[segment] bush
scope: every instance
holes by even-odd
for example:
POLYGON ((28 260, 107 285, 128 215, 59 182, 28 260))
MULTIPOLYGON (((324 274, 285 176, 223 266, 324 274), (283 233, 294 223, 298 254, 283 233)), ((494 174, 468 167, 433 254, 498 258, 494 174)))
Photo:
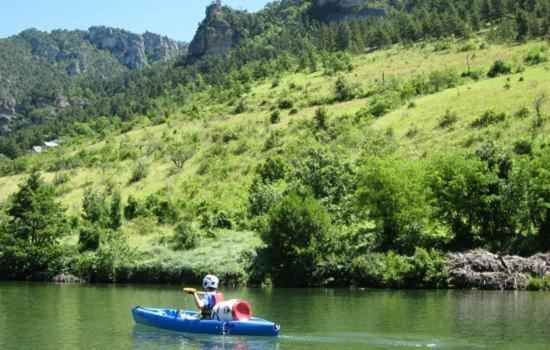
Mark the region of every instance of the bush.
POLYGON ((545 48, 543 47, 536 47, 532 49, 526 54, 524 58, 524 62, 529 65, 535 65, 543 63, 548 61, 548 59, 545 54, 545 48))
POLYGON ((326 129, 328 125, 328 121, 329 115, 328 110, 324 107, 320 107, 315 110, 314 120, 316 129, 326 129))
POLYGON ((518 109, 514 114, 515 117, 523 119, 529 116, 530 115, 530 111, 528 107, 524 105, 518 109))
POLYGON ((284 99, 279 100, 278 105, 277 103, 278 108, 284 110, 293 108, 294 104, 294 103, 291 99, 287 98, 282 98, 284 99))
POLYGON ((342 77, 338 77, 338 78, 335 83, 334 88, 334 93, 336 101, 341 101, 339 102, 347 101, 353 99, 355 95, 353 87, 342 77))
POLYGON ((142 162, 138 162, 138 163, 134 168, 131 175, 129 182, 129 183, 133 183, 138 182, 148 176, 148 169, 146 165, 142 162))
POLYGON ((485 74, 483 69, 471 69, 467 72, 464 72, 460 75, 463 77, 468 77, 475 81, 479 81, 482 77, 483 78, 485 74))
POLYGON ((127 204, 124 208, 124 217, 128 220, 132 220, 137 217, 139 212, 140 212, 140 204, 138 201, 133 195, 129 195, 127 202, 127 204))
POLYGON ((299 110, 295 107, 294 107, 290 109, 289 113, 290 115, 294 115, 298 113, 299 110))
POLYGON ((352 276, 351 283, 356 286, 373 287, 379 287, 383 286, 385 266, 384 262, 385 258, 385 254, 381 253, 366 253, 368 254, 361 255, 355 258, 352 262, 352 276))
POLYGON ((458 116, 456 112, 452 111, 448 108, 445 113, 438 123, 439 128, 446 128, 451 126, 457 122, 458 120, 458 116))
POLYGON ((102 233, 101 228, 97 225, 91 225, 82 225, 79 230, 79 242, 78 240, 79 247, 80 252, 88 251, 94 251, 98 249, 101 241, 102 233))
POLYGON ((276 124, 280 122, 280 111, 277 109, 271 113, 270 120, 271 124, 276 124))
POLYGON ((513 150, 516 154, 523 155, 532 155, 533 152, 532 147, 532 141, 531 141, 527 139, 523 139, 523 140, 514 141, 513 150))
POLYGON ((492 78, 501 75, 509 74, 511 71, 511 65, 508 64, 501 60, 496 60, 488 72, 487 75, 492 78))
POLYGON ((200 232, 193 227, 192 224, 186 221, 179 221, 176 225, 174 231, 174 235, 172 241, 176 249, 191 249, 196 247, 201 237, 200 232))
POLYGON ((423 248, 417 248, 412 258, 412 264, 414 268, 414 280, 416 287, 427 288, 445 288, 450 286, 451 280, 450 276, 446 270, 447 264, 448 264, 444 254, 434 249, 428 251, 423 248))
POLYGON ((387 287, 402 288, 407 286, 409 282, 410 276, 414 268, 412 264, 408 262, 406 258, 391 251, 387 253, 387 254, 384 260, 384 271, 382 275, 382 281, 387 287))
POLYGON ((379 117, 385 114, 398 105, 400 101, 398 97, 391 93, 387 94, 379 95, 375 96, 368 106, 367 113, 375 117, 379 117))
POLYGON ((478 128, 482 128, 495 124, 502 122, 507 118, 506 113, 503 112, 499 113, 494 112, 496 111, 491 110, 487 110, 478 118, 471 123, 471 127, 478 128))

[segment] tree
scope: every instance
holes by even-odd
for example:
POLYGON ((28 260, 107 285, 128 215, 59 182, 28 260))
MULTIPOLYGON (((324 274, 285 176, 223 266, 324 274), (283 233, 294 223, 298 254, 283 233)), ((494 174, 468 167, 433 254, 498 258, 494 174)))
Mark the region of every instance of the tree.
POLYGON ((529 35, 529 21, 528 16, 526 12, 522 10, 520 10, 516 15, 516 23, 517 33, 516 40, 521 42, 526 41, 529 35))
POLYGON ((350 49, 351 48, 352 38, 351 30, 349 25, 347 21, 343 21, 339 23, 337 28, 335 41, 336 47, 339 51, 345 51, 350 49))
POLYGON ((114 230, 118 230, 122 226, 123 216, 122 199, 120 193, 117 191, 113 194, 110 205, 109 220, 110 227, 114 230))
POLYGON ((195 144, 191 142, 177 142, 170 147, 170 158, 179 171, 181 171, 185 162, 192 158, 195 153, 197 148, 195 144))
POLYGON ((63 207, 55 201, 55 191, 53 187, 45 183, 38 172, 34 171, 29 177, 26 182, 19 186, 19 190, 14 196, 11 201, 11 206, 8 210, 8 214, 11 218, 10 225, 10 229, 17 238, 22 239, 33 245, 52 245, 61 234, 65 223, 63 207))
POLYGON ((336 99, 336 100, 341 102, 350 100, 354 98, 354 93, 353 88, 346 79, 341 76, 337 78, 337 79, 334 86, 334 92, 336 99))
POLYGON ((282 199, 280 203, 269 212, 267 229, 261 235, 263 241, 266 245, 265 254, 269 262, 270 270, 275 285, 294 286, 306 286, 315 284, 314 273, 326 250, 326 245, 331 229, 330 217, 326 209, 320 202, 309 196, 304 198, 294 194, 289 194, 282 199))
POLYGON ((328 110, 324 107, 320 107, 315 110, 314 120, 316 129, 326 129, 328 125, 327 124, 329 116, 328 110))
POLYGON ((366 160, 365 165, 360 171, 358 177, 357 204, 361 211, 376 223, 376 230, 380 250, 395 250, 405 253, 414 253, 414 247, 422 245, 423 235, 427 233, 427 221, 430 211, 427 205, 426 192, 421 179, 421 175, 417 166, 411 162, 394 158, 382 159, 371 157, 366 160))
POLYGON ((84 191, 83 206, 83 219, 93 224, 97 223, 98 224, 104 227, 108 226, 109 218, 109 207, 105 198, 100 192, 93 191, 93 190, 89 188, 84 191))
POLYGON ((0 222, 0 279, 46 279, 50 278, 61 270, 61 251, 57 240, 67 228, 63 207, 55 201, 55 192, 53 187, 45 183, 38 172, 33 171, 24 183, 19 186, 19 191, 13 195, 8 206, 6 223, 0 222))

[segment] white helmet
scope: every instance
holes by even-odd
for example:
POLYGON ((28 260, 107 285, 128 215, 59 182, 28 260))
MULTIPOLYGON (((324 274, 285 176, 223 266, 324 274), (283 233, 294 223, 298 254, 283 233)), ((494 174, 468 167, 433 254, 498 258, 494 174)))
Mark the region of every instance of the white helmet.
POLYGON ((212 275, 208 275, 204 277, 203 282, 203 288, 205 289, 209 288, 217 290, 218 288, 219 283, 219 279, 216 276, 212 275))

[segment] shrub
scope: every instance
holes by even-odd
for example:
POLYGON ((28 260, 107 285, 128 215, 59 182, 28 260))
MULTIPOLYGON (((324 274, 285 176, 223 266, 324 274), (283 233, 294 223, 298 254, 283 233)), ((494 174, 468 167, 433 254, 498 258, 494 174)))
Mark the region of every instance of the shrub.
POLYGON ((200 232, 192 226, 192 224, 186 221, 179 221, 176 225, 174 229, 174 235, 172 241, 176 249, 191 249, 196 247, 201 237, 200 232))
POLYGON ((495 124, 502 122, 507 118, 506 113, 503 112, 499 113, 494 112, 496 111, 491 110, 487 110, 478 118, 471 123, 471 126, 475 128, 482 128, 495 124))
POLYGON ((272 124, 276 124, 280 122, 280 111, 277 109, 272 112, 270 117, 270 121, 272 124))
POLYGON ((527 139, 523 139, 523 140, 514 141, 513 150, 516 154, 523 155, 532 155, 533 150, 532 149, 532 141, 531 141, 527 139))
POLYGON ((424 288, 442 288, 449 287, 451 282, 450 275, 446 271, 447 261, 444 254, 434 249, 428 251, 423 248, 417 248, 412 258, 412 264, 414 268, 414 277, 416 286, 424 288))
POLYGON ((399 104, 399 98, 393 94, 384 94, 382 95, 378 95, 374 97, 372 101, 371 101, 367 110, 367 113, 375 117, 379 117, 385 114, 399 104))
POLYGON ((137 217, 139 212, 140 212, 140 204, 136 198, 132 195, 129 195, 127 202, 127 204, 124 208, 124 216, 127 220, 131 220, 137 217))
POLYGON ((329 115, 328 110, 324 107, 320 107, 316 109, 314 117, 314 121, 316 129, 326 129, 328 125, 328 121, 329 115))
POLYGON ((523 119, 529 116, 530 115, 530 111, 528 107, 524 105, 518 109, 514 114, 515 117, 523 119))
POLYGON ((475 81, 479 81, 482 77, 483 78, 485 74, 483 69, 471 69, 467 72, 464 72, 460 75, 463 77, 468 77, 475 81))
POLYGON ((383 286, 385 266, 384 262, 385 258, 385 254, 381 253, 366 253, 368 254, 361 255, 355 258, 352 262, 352 276, 351 283, 356 286, 364 286, 379 287, 383 286))
POLYGON ((542 290, 543 288, 543 281, 542 279, 537 277, 534 277, 530 279, 528 283, 527 289, 532 290, 542 290))
POLYGON ((524 57, 524 62, 529 65, 535 65, 543 63, 548 61, 548 59, 545 54, 545 48, 543 47, 535 47, 530 50, 524 57))
POLYGON ((290 109, 289 114, 292 115, 297 114, 299 110, 295 107, 294 107, 290 109))
POLYGON ((101 241, 102 232, 101 228, 97 225, 91 225, 87 224, 81 226, 79 230, 79 249, 81 252, 88 251, 94 251, 98 249, 101 241))
POLYGON ((200 220, 201 224, 201 228, 208 229, 232 229, 235 225, 234 219, 228 212, 215 208, 217 209, 207 209, 202 212, 200 220))
POLYGON ((336 100, 341 102, 350 100, 354 98, 354 90, 352 86, 344 78, 340 76, 336 81, 334 87, 334 92, 335 98, 336 100))
POLYGON ((389 250, 384 260, 384 271, 382 276, 382 280, 385 285, 389 287, 406 287, 410 278, 411 273, 413 272, 414 266, 408 262, 406 258, 395 253, 389 250))
POLYGON ((278 108, 283 110, 287 109, 291 109, 294 105, 294 103, 291 99, 287 98, 282 98, 284 99, 279 100, 278 105, 277 103, 278 108))
POLYGON ((138 182, 148 176, 148 169, 146 165, 142 162, 138 162, 134 168, 131 175, 129 182, 129 183, 133 183, 138 182))
POLYGON ((511 66, 500 59, 495 61, 490 69, 487 74, 488 76, 492 78, 501 75, 509 74, 511 71, 511 66))
POLYGON ((453 111, 449 109, 447 109, 444 115, 443 115, 437 125, 441 128, 446 128, 451 126, 457 122, 458 120, 458 115, 453 111))

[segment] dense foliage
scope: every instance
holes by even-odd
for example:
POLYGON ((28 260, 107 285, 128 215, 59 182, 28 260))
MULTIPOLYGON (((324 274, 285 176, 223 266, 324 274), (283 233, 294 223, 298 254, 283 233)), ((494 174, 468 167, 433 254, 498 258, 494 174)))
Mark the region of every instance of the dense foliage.
MULTIPOLYGON (((396 147, 392 128, 378 133, 369 125, 400 106, 416 109, 415 98, 458 87, 479 80, 491 81, 546 62, 546 46, 537 47, 525 53, 522 63, 493 58, 485 70, 435 69, 404 78, 384 76, 365 87, 341 76, 354 70, 354 55, 396 44, 433 43, 436 51, 449 50, 448 37, 484 36, 484 40, 510 43, 548 36, 550 5, 548 1, 466 0, 457 1, 411 0, 386 2, 387 16, 327 23, 328 9, 299 0, 283 0, 272 3, 255 15, 225 9, 220 18, 242 36, 238 44, 224 55, 203 57, 190 65, 185 56, 173 62, 111 76, 58 86, 41 80, 24 99, 23 116, 8 137, 0 137, 0 170, 3 175, 24 174, 34 167, 56 174, 50 185, 35 170, 20 186, 20 190, 0 206, 0 279, 49 279, 57 273, 68 272, 90 281, 123 281, 172 282, 197 279, 201 274, 215 272, 229 283, 269 283, 292 286, 341 285, 389 287, 449 287, 452 283, 446 269, 446 252, 483 248, 494 252, 526 255, 550 249, 550 145, 534 137, 548 119, 541 110, 547 96, 537 95, 533 112, 525 105, 513 114, 489 107, 465 125, 476 138, 456 147, 410 157, 396 147), (55 197, 63 195, 67 183, 81 170, 104 171, 110 167, 131 169, 122 186, 106 175, 99 184, 86 180, 80 208, 67 217, 55 197), (258 141, 255 127, 236 126, 238 118, 255 108, 250 101, 253 84, 265 82, 273 101, 262 101, 267 138, 258 141), (276 92, 284 72, 314 73, 330 81, 329 95, 310 94, 309 86, 293 81, 276 92), (531 134, 506 145, 496 141, 497 133, 484 132, 513 119, 532 121, 531 134), (225 265, 224 236, 238 236, 250 231, 258 233, 257 250, 245 249, 225 265), (242 184, 239 205, 219 202, 217 188, 209 188, 207 179, 242 184), (24 156, 33 144, 60 136, 75 149, 52 150, 33 158, 24 156), (142 237, 165 230, 145 251, 137 252, 127 241, 129 228, 142 237), (86 101, 82 106, 49 109, 49 103, 60 94, 86 101), (331 106, 360 98, 365 100, 354 113, 335 113, 331 106), (115 136, 134 129, 143 134, 142 143, 115 136), (170 125, 161 135, 149 137, 148 126, 170 125), (304 108, 312 108, 306 119, 285 121, 304 108), (138 191, 151 181, 156 184, 153 194, 138 191), (190 195, 180 198, 170 190, 178 186, 190 195), (190 128, 170 116, 177 110, 190 128), (212 121, 202 117, 206 108, 212 108, 212 121), (138 189, 128 196, 117 186, 138 189), (173 187, 165 186, 174 174, 179 180, 173 187), (235 165, 241 156, 254 161, 235 165), (67 237, 78 237, 78 244, 69 244, 67 237), (300 101, 292 91, 304 92, 300 101), (83 144, 102 140, 91 148, 83 144), (194 258, 208 262, 196 265, 194 258)), ((435 132, 450 132, 463 118, 450 107, 438 117, 435 132)), ((547 280, 534 280, 532 288, 545 288, 547 280)), ((413 125, 405 137, 413 137, 418 131, 413 125)))

